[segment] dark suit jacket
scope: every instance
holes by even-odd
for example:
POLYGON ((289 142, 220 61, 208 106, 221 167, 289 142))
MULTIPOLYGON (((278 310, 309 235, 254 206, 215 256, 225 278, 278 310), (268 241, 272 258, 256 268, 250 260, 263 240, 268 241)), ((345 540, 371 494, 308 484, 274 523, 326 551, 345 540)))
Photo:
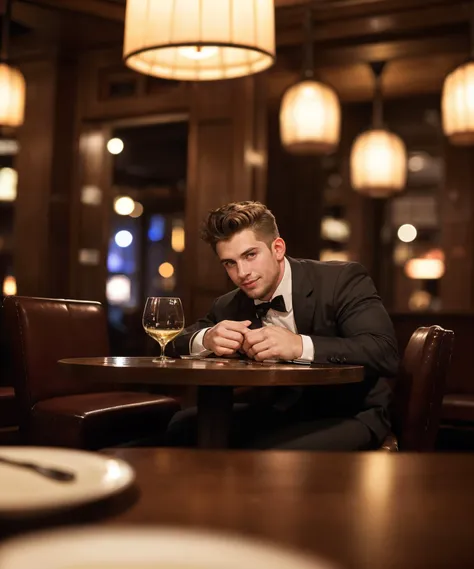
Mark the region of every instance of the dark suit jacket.
MULTIPOLYGON (((314 344, 314 363, 326 363, 363 365, 365 369, 365 380, 361 383, 342 386, 312 387, 302 389, 298 404, 305 417, 356 417, 368 425, 378 440, 382 440, 390 428, 388 410, 391 393, 385 378, 395 376, 399 365, 398 349, 393 326, 371 279, 364 268, 358 263, 324 262, 288 258, 292 271, 292 291, 294 316, 298 333, 310 336, 314 344)), ((202 328, 209 327, 223 320, 255 320, 255 304, 239 288, 216 299, 208 315, 184 330, 174 343, 175 350, 180 354, 188 354, 191 337, 202 328)))

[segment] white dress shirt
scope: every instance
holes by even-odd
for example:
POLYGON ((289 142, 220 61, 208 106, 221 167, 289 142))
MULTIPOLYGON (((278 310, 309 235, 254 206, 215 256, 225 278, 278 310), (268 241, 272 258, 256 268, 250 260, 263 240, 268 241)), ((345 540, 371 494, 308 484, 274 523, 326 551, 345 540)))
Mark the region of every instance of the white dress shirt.
MULTIPOLYGON (((286 328, 297 335, 297 330, 294 315, 292 297, 292 280, 291 265, 285 256, 284 264, 285 264, 283 277, 272 297, 270 301, 277 296, 282 295, 285 303, 286 312, 280 312, 270 309, 262 320, 262 326, 272 325, 286 328)), ((196 355, 205 356, 212 353, 203 346, 203 339, 204 335, 209 328, 205 328, 200 331, 191 338, 190 355, 196 355)), ((314 346, 310 337, 306 335, 301 335, 303 346, 302 353, 298 359, 299 361, 310 362, 314 359, 314 346)), ((254 300, 256 305, 267 301, 254 300)))

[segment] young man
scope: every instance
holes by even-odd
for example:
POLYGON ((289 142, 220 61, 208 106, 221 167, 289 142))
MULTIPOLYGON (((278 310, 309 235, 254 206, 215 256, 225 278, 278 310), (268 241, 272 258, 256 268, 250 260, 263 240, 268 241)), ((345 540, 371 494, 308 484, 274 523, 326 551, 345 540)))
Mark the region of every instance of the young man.
MULTIPOLYGON (((274 448, 324 450, 359 450, 377 447, 390 430, 388 407, 390 400, 390 389, 384 378, 396 375, 399 363, 397 345, 392 324, 370 278, 363 267, 357 263, 323 262, 287 258, 285 242, 279 234, 274 215, 259 202, 242 202, 228 204, 210 213, 205 223, 202 238, 211 245, 237 289, 216 299, 208 315, 186 329, 174 342, 175 350, 180 354, 229 356, 241 354, 259 361, 270 359, 311 361, 315 363, 352 364, 365 366, 365 379, 362 383, 339 386, 274 389, 272 402, 257 408, 250 406, 235 406, 237 433, 236 445, 254 448, 274 448)), ((175 415, 168 429, 168 443, 185 446, 192 445, 195 439, 195 410, 187 410, 175 415)))

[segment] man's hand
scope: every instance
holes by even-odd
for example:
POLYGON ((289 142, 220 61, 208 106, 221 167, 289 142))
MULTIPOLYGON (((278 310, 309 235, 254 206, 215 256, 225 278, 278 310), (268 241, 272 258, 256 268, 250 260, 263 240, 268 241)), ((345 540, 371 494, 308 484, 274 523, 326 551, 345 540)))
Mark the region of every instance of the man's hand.
POLYGON ((262 361, 268 359, 276 359, 291 360, 300 358, 303 351, 303 342, 301 336, 294 333, 287 329, 282 327, 269 325, 258 329, 247 331, 242 347, 248 356, 258 361, 262 361))
POLYGON ((219 356, 230 355, 238 351, 242 346, 245 334, 249 331, 248 326, 252 325, 250 320, 240 322, 236 321, 225 320, 220 322, 205 333, 203 340, 203 346, 214 353, 219 356))

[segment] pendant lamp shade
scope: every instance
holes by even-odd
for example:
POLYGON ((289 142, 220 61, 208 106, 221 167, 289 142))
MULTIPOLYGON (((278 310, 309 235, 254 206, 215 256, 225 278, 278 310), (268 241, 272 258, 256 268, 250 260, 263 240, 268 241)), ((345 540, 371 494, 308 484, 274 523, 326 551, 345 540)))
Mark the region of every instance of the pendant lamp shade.
POLYGON ((296 154, 328 154, 334 151, 339 143, 340 131, 341 113, 339 100, 334 90, 330 87, 319 82, 311 80, 304 80, 289 88, 284 95, 280 111, 280 132, 282 144, 289 152, 296 154))
POLYGON ((350 162, 351 183, 354 190, 373 198, 385 198, 394 193, 402 191, 405 187, 407 174, 407 154, 405 144, 396 134, 384 129, 373 129, 360 134, 353 143, 350 162))
POLYGON ((274 0, 128 0, 126 11, 124 49, 123 53, 126 64, 136 71, 153 76, 176 80, 213 80, 228 79, 248 75, 265 70, 273 64, 275 56, 274 0))
POLYGON ((13 127, 18 127, 23 123, 24 117, 25 95, 25 81, 23 76, 20 71, 4 63, 0 63, 0 126, 13 127))
POLYGON ((450 142, 455 145, 470 145, 474 144, 474 62, 471 61, 458 67, 447 76, 444 83, 442 93, 442 122, 444 134, 448 137, 450 142))
POLYGON ((440 259, 420 258, 412 258, 405 264, 405 274, 411 279, 417 279, 436 280, 442 278, 445 272, 445 265, 444 261, 440 259))

